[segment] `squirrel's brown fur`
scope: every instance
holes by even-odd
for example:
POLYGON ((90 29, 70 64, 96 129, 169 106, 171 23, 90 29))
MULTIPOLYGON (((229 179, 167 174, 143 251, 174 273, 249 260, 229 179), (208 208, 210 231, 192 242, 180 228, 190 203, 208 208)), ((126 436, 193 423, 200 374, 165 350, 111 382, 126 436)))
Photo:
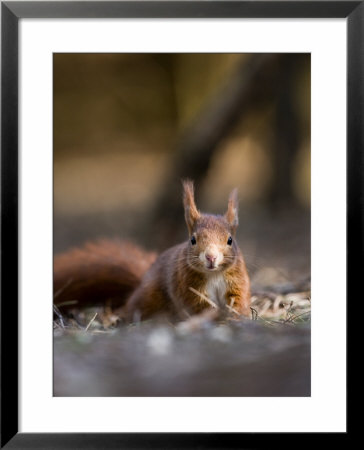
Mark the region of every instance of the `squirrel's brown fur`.
POLYGON ((227 211, 224 216, 211 215, 200 213, 195 205, 193 183, 187 180, 183 182, 183 200, 189 237, 185 242, 168 249, 156 258, 155 254, 145 252, 132 244, 105 240, 87 244, 85 247, 71 250, 54 258, 54 281, 55 303, 60 306, 71 300, 77 300, 77 306, 110 300, 113 306, 125 306, 122 313, 128 320, 143 319, 159 312, 164 312, 182 318, 211 307, 204 297, 221 306, 230 305, 240 314, 248 316, 250 312, 250 282, 242 255, 234 238, 238 222, 236 189, 232 192, 229 198, 227 211))
POLYGON ((139 284, 142 277, 156 258, 156 253, 148 253, 129 242, 102 239, 95 242, 88 242, 82 247, 74 248, 56 256, 54 260, 54 303, 62 309, 91 305, 110 303, 114 307, 118 307, 124 304, 126 299, 139 284))

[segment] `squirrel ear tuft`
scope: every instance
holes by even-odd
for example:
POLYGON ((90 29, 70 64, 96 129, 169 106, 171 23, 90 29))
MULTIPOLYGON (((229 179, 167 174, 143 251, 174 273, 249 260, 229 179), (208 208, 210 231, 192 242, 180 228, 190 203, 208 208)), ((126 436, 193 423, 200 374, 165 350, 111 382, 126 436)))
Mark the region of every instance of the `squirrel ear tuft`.
POLYGON ((238 225, 238 203, 237 190, 236 188, 229 194, 228 207, 226 214, 225 212, 225 217, 232 229, 232 231, 234 234, 238 225))
POLYGON ((199 219, 200 215, 199 211, 197 209, 194 198, 194 186, 192 181, 187 179, 182 181, 183 187, 183 201, 185 213, 185 218, 188 230, 191 235, 193 230, 196 221, 199 219))

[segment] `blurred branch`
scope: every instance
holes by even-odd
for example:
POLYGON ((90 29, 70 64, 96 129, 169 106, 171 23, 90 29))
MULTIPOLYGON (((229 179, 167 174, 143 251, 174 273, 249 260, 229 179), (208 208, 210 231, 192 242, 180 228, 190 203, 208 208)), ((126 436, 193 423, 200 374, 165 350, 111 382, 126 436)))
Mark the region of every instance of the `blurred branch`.
POLYGON ((207 171, 213 154, 217 146, 221 141, 228 134, 238 121, 244 117, 244 113, 250 114, 252 110, 271 97, 276 85, 277 72, 276 68, 279 55, 269 54, 252 55, 249 61, 243 60, 229 79, 228 83, 224 84, 212 99, 202 109, 195 120, 185 131, 181 137, 173 155, 170 172, 163 189, 156 203, 152 216, 152 221, 160 233, 162 225, 157 219, 163 216, 164 232, 174 233, 175 224, 179 224, 182 219, 182 209, 180 203, 175 200, 181 198, 181 187, 180 180, 188 176, 198 184, 202 181, 207 171))
POLYGON ((206 171, 212 155, 217 145, 228 133, 234 126, 244 110, 252 109, 252 100, 257 101, 257 91, 269 80, 262 80, 262 73, 272 73, 272 62, 277 61, 277 55, 252 55, 249 62, 243 61, 229 79, 227 84, 224 84, 214 97, 199 114, 196 120, 186 129, 177 146, 173 163, 173 171, 172 176, 184 177, 188 175, 197 181, 206 171))

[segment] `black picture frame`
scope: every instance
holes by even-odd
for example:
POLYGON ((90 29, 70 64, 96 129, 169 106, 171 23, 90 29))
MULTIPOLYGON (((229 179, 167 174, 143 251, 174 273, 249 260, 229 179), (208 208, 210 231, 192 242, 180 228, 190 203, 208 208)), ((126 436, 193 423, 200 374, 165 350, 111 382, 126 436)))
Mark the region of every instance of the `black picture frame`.
MULTIPOLYGON (((18 317, 18 182, 18 34, 19 19, 26 18, 278 18, 347 18, 347 276, 347 301, 354 296, 363 272, 362 250, 363 246, 363 202, 364 186, 363 182, 364 106, 364 1, 112 1, 76 1, 72 2, 62 1, 51 2, 43 1, 1 1, 1 8, 1 193, 1 402, 1 448, 93 449, 100 448, 232 448, 259 447, 264 441, 270 445, 279 441, 280 446, 297 444, 297 434, 286 435, 284 443, 279 434, 233 433, 137 433, 81 433, 35 434, 18 432, 18 325, 14 319, 18 317)), ((339 441, 347 437, 349 433, 340 433, 335 437, 339 441)), ((300 436, 300 444, 304 444, 310 434, 300 436)))

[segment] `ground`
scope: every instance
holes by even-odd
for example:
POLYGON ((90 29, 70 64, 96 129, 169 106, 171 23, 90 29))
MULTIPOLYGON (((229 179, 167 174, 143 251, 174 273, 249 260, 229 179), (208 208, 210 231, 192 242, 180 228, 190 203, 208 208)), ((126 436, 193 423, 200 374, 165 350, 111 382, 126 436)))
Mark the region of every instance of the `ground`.
POLYGON ((214 318, 204 316, 173 325, 166 318, 155 319, 131 325, 117 323, 111 311, 103 308, 92 308, 74 312, 73 318, 56 312, 54 319, 54 396, 310 396, 310 327, 311 305, 310 268, 310 222, 309 213, 247 224, 239 243, 245 256, 252 283, 252 298, 251 319, 239 319, 235 316, 214 318))

